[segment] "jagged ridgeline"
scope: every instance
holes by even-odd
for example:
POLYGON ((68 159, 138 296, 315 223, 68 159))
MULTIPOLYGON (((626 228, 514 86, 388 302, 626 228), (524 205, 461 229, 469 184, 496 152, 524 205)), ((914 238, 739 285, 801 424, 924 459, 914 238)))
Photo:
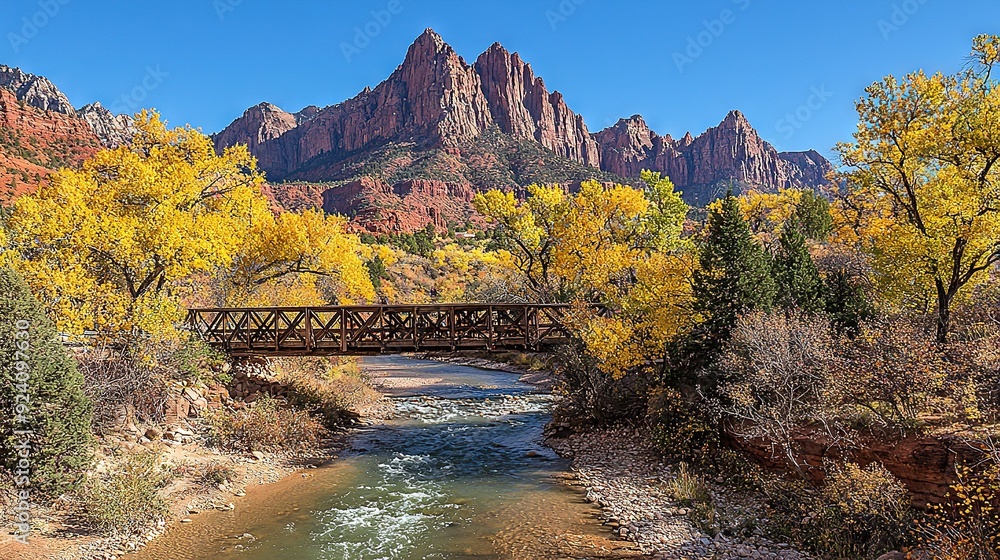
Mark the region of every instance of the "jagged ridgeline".
POLYGON ((491 188, 519 188, 534 182, 572 184, 588 179, 634 183, 643 168, 668 174, 690 203, 705 204, 732 185, 773 190, 781 188, 819 188, 832 165, 816 151, 780 153, 762 139, 739 111, 730 111, 721 124, 694 138, 690 133, 678 140, 652 132, 639 114, 592 134, 581 116, 571 111, 560 92, 550 91, 528 64, 496 42, 470 65, 432 30, 426 30, 409 48, 402 64, 383 82, 342 103, 320 109, 312 106, 291 114, 267 102, 251 108, 214 137, 217 148, 246 143, 271 181, 291 184, 274 186, 277 201, 311 199, 313 204, 362 218, 368 229, 418 228, 430 223, 462 219, 472 211, 464 193, 491 188), (410 181, 439 182, 432 190, 459 193, 456 199, 434 211, 406 199, 410 181), (351 193, 326 193, 345 186, 351 193), (308 188, 292 183, 312 183, 308 188))
MULTIPOLYGON (((495 43, 470 65, 434 32, 428 29, 409 47, 402 64, 381 83, 344 102, 324 108, 310 106, 291 114, 267 102, 254 106, 213 137, 218 149, 246 143, 273 185, 267 190, 277 204, 296 211, 315 206, 352 216, 358 224, 373 231, 417 230, 431 223, 440 226, 473 218, 471 195, 489 188, 517 189, 532 183, 559 183, 571 187, 586 179, 634 184, 641 169, 659 171, 670 177, 689 203, 701 206, 733 187, 774 191, 780 188, 820 188, 832 165, 816 151, 780 153, 760 137, 740 111, 731 111, 719 125, 697 136, 688 133, 679 139, 652 131, 637 114, 593 134, 582 117, 570 110, 561 92, 551 91, 520 56, 495 43)), ((102 147, 113 147, 127 142, 134 129, 129 116, 117 115, 95 102, 77 109, 49 80, 0 65, 0 119, 4 123, 0 156, 0 204, 31 190, 55 168, 77 165, 102 147)))

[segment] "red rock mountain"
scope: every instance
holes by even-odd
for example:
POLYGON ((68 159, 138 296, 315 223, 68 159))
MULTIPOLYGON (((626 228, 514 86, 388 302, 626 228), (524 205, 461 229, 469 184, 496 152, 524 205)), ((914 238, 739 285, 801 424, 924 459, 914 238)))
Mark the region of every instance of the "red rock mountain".
POLYGON ((102 148, 99 138, 84 119, 51 110, 42 109, 21 100, 10 90, 0 87, 0 203, 6 204, 19 195, 35 190, 39 184, 43 183, 51 172, 62 167, 75 167, 102 148))
POLYGON ((719 125, 693 139, 689 133, 679 140, 657 134, 649 129, 641 116, 635 115, 595 134, 596 139, 601 148, 601 164, 604 169, 625 177, 636 177, 643 168, 663 172, 692 199, 704 203, 721 194, 733 182, 745 186, 776 188, 806 187, 814 188, 826 183, 825 174, 832 170, 832 165, 816 151, 779 153, 770 144, 763 140, 740 111, 731 111, 719 125))
MULTIPOLYGON (((214 137, 218 149, 245 142, 271 181, 323 183, 334 189, 343 186, 356 192, 323 194, 324 206, 352 215, 379 200, 384 214, 409 212, 416 201, 405 202, 410 193, 387 199, 385 192, 407 191, 394 186, 412 180, 437 181, 440 185, 419 192, 438 192, 443 198, 490 187, 517 188, 535 182, 573 183, 585 179, 632 181, 643 168, 665 173, 694 203, 705 203, 728 185, 776 190, 785 187, 817 188, 832 166, 816 152, 780 153, 760 137, 742 114, 733 110, 719 125, 694 138, 690 133, 678 140, 652 132, 639 115, 596 133, 590 133, 582 117, 572 112, 559 92, 551 91, 520 56, 495 43, 470 65, 434 32, 428 29, 409 47, 403 62, 385 81, 337 105, 288 113, 267 102, 253 107, 214 137)), ((461 217, 470 213, 467 203, 445 204, 436 219, 426 211, 411 219, 384 219, 386 229, 461 217)), ((379 229, 376 218, 365 221, 366 227, 379 229)), ((272 186, 279 200, 284 187, 272 186)))
POLYGON ((32 191, 45 181, 51 172, 63 167, 75 167, 94 154, 102 147, 115 147, 129 142, 134 131, 132 117, 113 114, 98 103, 87 105, 78 110, 73 108, 66 96, 48 79, 24 72, 17 68, 0 65, 0 203, 7 203, 17 196, 32 191))

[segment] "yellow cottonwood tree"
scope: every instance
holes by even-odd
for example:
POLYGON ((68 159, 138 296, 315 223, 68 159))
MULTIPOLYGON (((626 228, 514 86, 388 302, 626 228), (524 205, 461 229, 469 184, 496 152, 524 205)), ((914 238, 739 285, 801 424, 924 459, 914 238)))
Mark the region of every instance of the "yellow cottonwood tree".
POLYGON ((99 152, 79 170, 60 170, 35 193, 16 200, 10 220, 12 246, 23 257, 22 272, 34 292, 53 309, 61 331, 76 332, 86 329, 120 332, 138 329, 149 332, 169 332, 179 313, 177 302, 164 296, 174 280, 229 260, 241 240, 232 234, 234 224, 246 222, 253 213, 267 212, 266 202, 259 194, 260 177, 255 162, 244 146, 227 149, 220 157, 208 137, 189 127, 168 129, 156 113, 142 112, 136 120, 138 131, 131 146, 99 152))
POLYGON ((608 372, 619 375, 661 352, 665 341, 679 331, 689 318, 690 276, 694 261, 681 234, 687 208, 670 182, 656 173, 642 172, 646 188, 642 190, 622 185, 605 186, 593 181, 583 182, 578 193, 568 194, 560 187, 529 186, 527 199, 521 203, 510 193, 491 191, 477 196, 474 202, 478 211, 500 226, 500 237, 508 242, 512 263, 540 301, 604 303, 616 311, 612 318, 582 313, 572 326, 608 372))
POLYGON ((246 237, 246 241, 233 256, 232 265, 226 273, 226 304, 233 305, 263 304, 278 305, 315 305, 327 303, 349 303, 373 300, 375 293, 362 259, 369 250, 359 242, 357 236, 347 233, 347 221, 343 217, 325 215, 319 210, 308 210, 303 213, 283 213, 276 216, 269 213, 257 215, 246 237), (261 287, 290 276, 296 278, 294 302, 286 296, 263 297, 266 290, 261 287), (321 277, 336 277, 340 283, 339 298, 343 301, 329 302, 316 288, 316 279, 321 277))
MULTIPOLYGON (((34 194, 17 199, 9 219, 10 249, 19 259, 18 268, 38 297, 49 305, 61 331, 74 333, 89 328, 114 335, 142 332, 171 337, 177 320, 181 318, 180 281, 196 273, 212 274, 221 269, 231 269, 235 261, 251 269, 270 280, 301 271, 289 262, 320 266, 350 261, 326 258, 324 251, 323 227, 338 228, 317 216, 274 218, 260 189, 263 179, 245 146, 230 147, 218 154, 210 138, 190 127, 168 128, 155 112, 143 112, 136 116, 137 133, 130 145, 100 152, 77 170, 60 170, 34 194), (272 268, 245 264, 254 261, 277 264, 272 268), (289 244, 274 242, 279 237, 290 240, 289 244), (302 226, 306 233, 288 231, 302 226), (253 252, 266 243, 269 250, 253 252)), ((348 264, 341 270, 361 295, 367 294, 367 276, 354 278, 355 269, 348 264)), ((348 238, 342 240, 337 249, 353 250, 348 238)))
POLYGON ((860 120, 853 142, 837 146, 846 170, 837 176, 847 187, 836 211, 839 239, 853 244, 868 254, 884 293, 897 299, 936 300, 937 341, 944 342, 949 334, 951 305, 962 292, 986 278, 991 267, 1000 259, 1000 91, 989 73, 998 61, 999 36, 982 35, 974 39, 973 54, 979 67, 953 75, 913 73, 899 79, 889 76, 867 88, 867 96, 857 103, 860 120))
POLYGON ((7 232, 7 221, 6 212, 0 207, 0 267, 5 266, 9 266, 13 257, 12 251, 8 251, 8 245, 10 241, 7 232))
POLYGON ((465 248, 453 243, 433 251, 432 258, 435 268, 440 274, 434 281, 434 288, 437 294, 437 301, 453 302, 466 300, 471 292, 475 292, 476 288, 491 276, 501 275, 510 268, 510 254, 506 251, 487 251, 483 247, 465 248))

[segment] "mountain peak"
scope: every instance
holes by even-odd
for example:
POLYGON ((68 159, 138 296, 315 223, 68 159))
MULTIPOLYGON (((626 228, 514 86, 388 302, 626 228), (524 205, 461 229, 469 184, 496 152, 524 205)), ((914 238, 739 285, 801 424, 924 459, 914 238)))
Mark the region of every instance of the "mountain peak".
POLYGON ((248 109, 245 113, 256 110, 264 112, 271 112, 286 113, 281 108, 269 102, 264 101, 248 109))
POLYGON ((114 148, 124 145, 128 145, 137 131, 133 118, 127 115, 115 115, 98 102, 94 102, 77 109, 77 115, 86 121, 105 147, 114 148))
POLYGON ((444 41, 442 37, 431 28, 427 28, 421 35, 416 38, 409 48, 406 57, 406 61, 410 61, 415 57, 434 58, 439 54, 443 52, 453 52, 453 49, 444 41))
POLYGON ((492 53, 502 53, 507 54, 510 52, 499 42, 493 42, 487 49, 483 54, 492 53))
POLYGON ((724 125, 729 128, 750 127, 750 123, 742 112, 738 110, 731 110, 726 116, 720 124, 720 125, 724 125))
MULTIPOLYGON (((824 162, 811 154, 790 154, 781 160, 773 147, 762 140, 739 110, 730 111, 720 124, 695 138, 690 132, 677 140, 654 133, 641 115, 636 114, 592 135, 582 117, 571 110, 561 92, 547 89, 545 81, 515 52, 508 51, 499 41, 492 44, 469 65, 432 29, 427 29, 410 44, 403 61, 386 80, 346 101, 320 109, 312 108, 291 115, 280 110, 255 112, 252 119, 240 118, 214 137, 218 148, 246 142, 271 180, 334 181, 384 171, 368 171, 361 163, 387 156, 381 151, 385 145, 410 146, 414 154, 437 149, 447 154, 448 176, 453 178, 454 168, 491 169, 489 173, 463 176, 466 181, 484 181, 474 187, 496 186, 496 177, 521 177, 517 163, 505 151, 513 140, 519 145, 535 144, 553 157, 580 167, 589 174, 604 172, 635 179, 643 168, 662 172, 696 201, 707 202, 718 182, 735 180, 770 190, 788 186, 812 186, 824 162), (511 167, 499 172, 495 165, 511 167)), ((399 157, 392 165, 409 165, 399 157)), ((429 172, 422 179, 440 178, 429 172)), ((566 177, 553 170, 553 177, 566 177)))
POLYGON ((23 72, 20 68, 0 65, 0 86, 14 93, 16 98, 31 106, 47 111, 54 111, 75 117, 76 111, 65 95, 47 78, 23 72))

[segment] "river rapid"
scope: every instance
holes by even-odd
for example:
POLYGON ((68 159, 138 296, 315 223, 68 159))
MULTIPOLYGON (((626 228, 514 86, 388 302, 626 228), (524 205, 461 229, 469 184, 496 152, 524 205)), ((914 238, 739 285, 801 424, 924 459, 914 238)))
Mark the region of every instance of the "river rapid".
POLYGON ((348 449, 335 462, 267 488, 247 507, 197 516, 195 522, 175 527, 137 556, 151 560, 220 558, 310 560, 627 558, 636 554, 629 544, 615 540, 597 518, 599 511, 558 479, 566 477, 567 463, 541 443, 543 426, 549 421, 553 397, 519 381, 515 374, 395 356, 365 357, 362 367, 382 382, 397 408, 397 417, 383 424, 357 430, 348 449))

